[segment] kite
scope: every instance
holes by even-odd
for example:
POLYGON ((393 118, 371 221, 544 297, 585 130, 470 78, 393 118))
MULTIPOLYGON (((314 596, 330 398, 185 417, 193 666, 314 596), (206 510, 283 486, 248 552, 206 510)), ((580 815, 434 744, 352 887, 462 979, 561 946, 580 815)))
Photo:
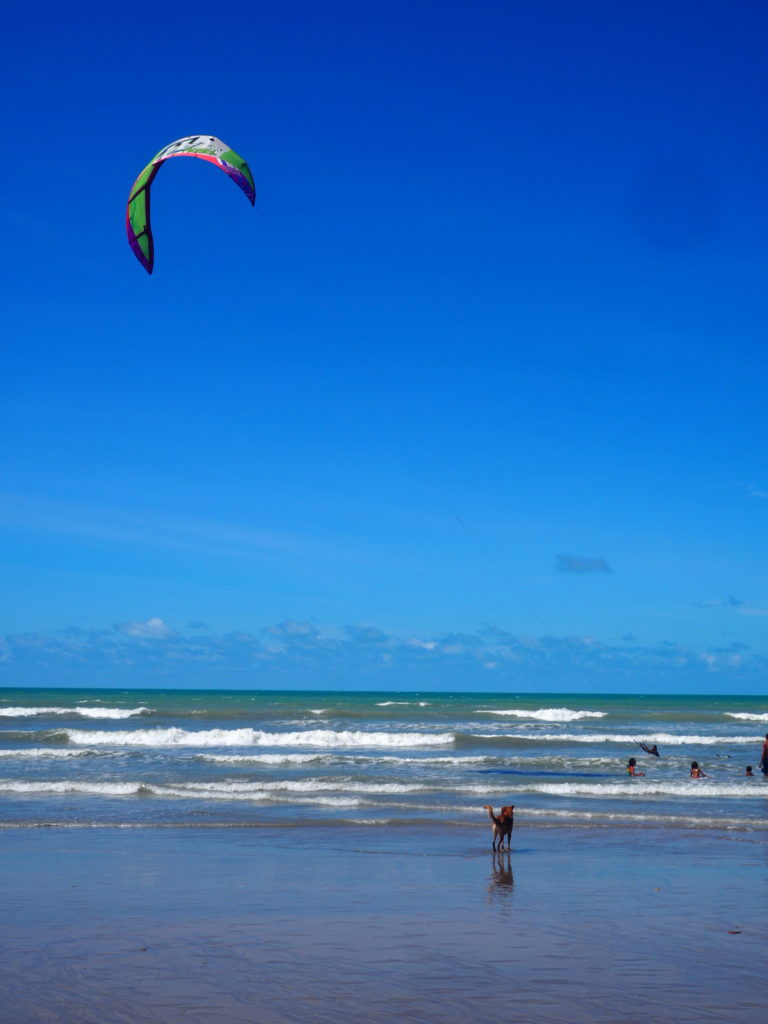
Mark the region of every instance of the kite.
POLYGON ((197 135, 180 139, 165 146, 142 171, 134 183, 129 195, 126 216, 126 226, 129 243, 134 253, 147 272, 151 275, 154 264, 154 245, 150 221, 150 187, 163 162, 170 158, 183 156, 194 157, 209 161, 223 170, 245 194, 253 206, 255 202, 255 187, 253 178, 247 162, 217 137, 197 135))

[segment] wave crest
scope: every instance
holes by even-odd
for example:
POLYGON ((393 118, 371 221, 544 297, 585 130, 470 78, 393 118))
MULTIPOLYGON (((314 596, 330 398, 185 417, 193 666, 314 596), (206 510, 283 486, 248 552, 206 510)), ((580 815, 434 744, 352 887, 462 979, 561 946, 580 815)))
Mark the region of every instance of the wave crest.
MULTIPOLYGON (((547 742, 585 744, 610 743, 634 747, 638 742, 638 737, 627 734, 601 733, 521 733, 493 734, 474 733, 459 734, 457 738, 460 745, 479 740, 487 740, 503 745, 512 745, 521 741, 533 743, 547 742)), ((760 739, 754 736, 743 736, 682 735, 656 732, 643 734, 643 742, 669 746, 722 746, 730 744, 752 744, 759 743, 760 739)))
POLYGON ((309 746, 327 748, 349 747, 370 748, 409 748, 427 746, 443 746, 453 743, 454 733, 380 732, 320 730, 307 730, 279 733, 246 728, 228 730, 222 729, 191 731, 175 727, 118 731, 65 730, 68 740, 74 744, 169 747, 177 746, 204 747, 250 746, 291 747, 309 746))
POLYGON ((521 718, 528 718, 552 722, 567 722, 576 721, 587 718, 601 718, 606 717, 607 712, 583 711, 578 711, 565 708, 543 708, 536 710, 521 710, 517 709, 497 710, 478 709, 475 714, 488 714, 521 718))
POLYGON ((116 720, 152 714, 152 709, 143 706, 129 709, 82 706, 69 708, 52 706, 48 707, 28 707, 21 706, 0 708, 0 717, 32 717, 40 715, 77 715, 83 717, 95 719, 111 719, 116 720))

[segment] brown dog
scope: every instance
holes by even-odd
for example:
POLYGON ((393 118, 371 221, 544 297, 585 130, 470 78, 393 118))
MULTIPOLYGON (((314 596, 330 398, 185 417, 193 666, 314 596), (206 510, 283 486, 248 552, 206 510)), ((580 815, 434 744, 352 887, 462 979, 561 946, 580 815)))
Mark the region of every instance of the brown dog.
POLYGON ((484 809, 488 811, 492 824, 493 843, 492 844, 493 850, 497 850, 497 841, 499 850, 503 849, 503 843, 505 836, 507 840, 507 850, 510 849, 511 836, 514 824, 514 805, 502 807, 500 811, 500 817, 495 816, 490 805, 484 805, 484 809))

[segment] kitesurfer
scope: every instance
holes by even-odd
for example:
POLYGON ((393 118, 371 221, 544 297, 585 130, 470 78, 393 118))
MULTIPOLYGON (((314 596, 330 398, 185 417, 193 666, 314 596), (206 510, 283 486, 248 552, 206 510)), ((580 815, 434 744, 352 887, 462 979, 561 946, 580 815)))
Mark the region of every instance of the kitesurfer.
POLYGON ((651 755, 659 757, 660 755, 657 748, 656 743, 650 746, 645 743, 640 743, 640 746, 643 751, 651 755))

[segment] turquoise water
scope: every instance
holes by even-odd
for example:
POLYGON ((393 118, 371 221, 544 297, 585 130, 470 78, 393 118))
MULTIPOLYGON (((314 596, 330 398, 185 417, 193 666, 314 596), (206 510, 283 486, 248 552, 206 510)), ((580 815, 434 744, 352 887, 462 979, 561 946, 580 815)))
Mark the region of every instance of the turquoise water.
POLYGON ((273 826, 396 825, 422 824, 478 825, 484 818, 483 805, 515 804, 517 826, 664 826, 763 830, 768 822, 768 782, 758 771, 761 742, 768 728, 768 700, 754 697, 625 696, 586 694, 500 694, 12 689, 0 690, 0 824, 13 825, 273 826), (627 778, 626 763, 633 755, 645 777, 627 778), (708 778, 690 780, 690 761, 697 760, 708 778), (648 757, 638 742, 657 743, 662 757, 648 757), (745 778, 745 765, 753 765, 757 778, 745 778))

